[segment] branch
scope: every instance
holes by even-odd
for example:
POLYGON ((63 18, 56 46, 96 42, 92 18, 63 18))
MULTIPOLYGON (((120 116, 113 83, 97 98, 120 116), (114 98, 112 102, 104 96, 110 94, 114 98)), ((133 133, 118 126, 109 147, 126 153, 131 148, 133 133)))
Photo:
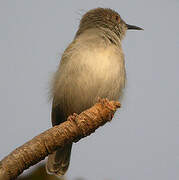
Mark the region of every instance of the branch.
POLYGON ((116 109, 120 107, 120 102, 110 101, 106 99, 99 99, 99 102, 89 109, 85 110, 81 114, 77 115, 78 114, 74 114, 68 117, 67 121, 51 128, 45 131, 23 145, 19 147, 12 152, 2 160, 0 162, 0 180, 10 180, 14 179, 19 175, 26 169, 42 160, 49 154, 56 150, 58 146, 62 147, 72 142, 77 142, 82 138, 87 136, 94 132, 97 128, 103 125, 107 122, 111 120, 116 110, 116 109))

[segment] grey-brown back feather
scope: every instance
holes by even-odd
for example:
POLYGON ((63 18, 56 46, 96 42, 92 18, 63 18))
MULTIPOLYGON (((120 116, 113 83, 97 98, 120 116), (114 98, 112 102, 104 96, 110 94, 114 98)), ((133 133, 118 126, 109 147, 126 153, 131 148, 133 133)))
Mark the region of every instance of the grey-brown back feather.
MULTIPOLYGON (((54 152, 48 156, 48 159, 46 164, 46 168, 47 172, 51 174, 55 174, 59 176, 60 176, 64 175, 68 168, 70 163, 70 159, 72 146, 72 142, 71 144, 67 145, 64 147, 60 147, 54 152)), ((59 105, 55 105, 55 97, 54 97, 52 105, 52 110, 51 117, 52 125, 54 126, 59 124, 65 121, 67 117, 65 117, 63 112, 60 110, 60 106, 59 105)))
POLYGON ((70 159, 71 153, 72 144, 70 144, 62 148, 59 148, 54 152, 48 156, 48 160, 46 164, 46 168, 47 172, 51 174, 55 174, 59 176, 61 176, 65 174, 68 168, 70 163, 70 159))

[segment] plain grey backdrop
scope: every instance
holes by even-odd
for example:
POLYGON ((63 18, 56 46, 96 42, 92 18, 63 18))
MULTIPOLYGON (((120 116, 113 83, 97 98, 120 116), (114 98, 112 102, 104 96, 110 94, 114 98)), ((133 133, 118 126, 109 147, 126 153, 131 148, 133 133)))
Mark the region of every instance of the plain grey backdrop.
POLYGON ((0 120, 0 157, 1 159, 15 148, 21 145, 34 136, 51 127, 50 117, 51 105, 48 101, 48 96, 49 82, 58 65, 60 57, 67 45, 71 42, 78 27, 79 21, 82 15, 91 8, 102 7, 108 7, 117 11, 127 23, 137 25, 143 27, 145 31, 132 31, 128 32, 123 42, 123 49, 125 54, 127 74, 127 86, 125 92, 125 97, 122 103, 122 108, 116 113, 115 118, 112 122, 97 130, 96 133, 74 145, 72 154, 71 163, 67 176, 68 180, 73 180, 78 177, 82 177, 88 180, 160 180, 179 180, 179 25, 178 21, 179 15, 179 0, 153 0, 149 1, 137 0, 99 0, 83 1, 85 0, 68 1, 54 0, 50 1, 42 0, 32 0, 28 1, 18 0, 0 0, 0 120))

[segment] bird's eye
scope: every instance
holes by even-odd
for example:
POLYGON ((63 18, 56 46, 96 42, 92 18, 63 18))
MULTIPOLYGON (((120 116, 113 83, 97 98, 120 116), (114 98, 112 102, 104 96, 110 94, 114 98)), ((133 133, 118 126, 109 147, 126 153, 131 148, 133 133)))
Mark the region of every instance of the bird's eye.
POLYGON ((116 19, 117 22, 119 19, 119 17, 118 16, 115 17, 116 19))

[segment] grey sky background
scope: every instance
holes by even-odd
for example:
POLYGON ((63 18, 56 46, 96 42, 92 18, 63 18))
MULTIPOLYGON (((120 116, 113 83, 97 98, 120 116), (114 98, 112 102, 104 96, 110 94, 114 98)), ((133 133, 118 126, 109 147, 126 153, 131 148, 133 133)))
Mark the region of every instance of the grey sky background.
POLYGON ((108 7, 117 11, 127 23, 137 25, 143 27, 145 31, 132 31, 128 32, 123 42, 123 49, 125 54, 127 74, 127 86, 125 92, 125 97, 122 103, 122 108, 116 113, 115 118, 112 122, 97 130, 96 133, 74 145, 72 154, 71 163, 67 176, 69 180, 73 180, 77 177, 82 177, 88 180, 115 180, 119 179, 124 180, 179 180, 179 25, 178 21, 179 15, 179 0, 153 0, 149 1, 137 0, 114 0, 86 1, 82 0, 72 1, 65 1, 55 0, 51 1, 41 0, 21 1, 23 0, 0 0, 0 109, 0 117, 1 121, 0 130, 0 159, 25 142, 50 127, 51 127, 50 117, 51 105, 48 101, 48 94, 49 82, 53 73, 56 69, 58 65, 60 57, 66 47, 72 40, 77 29, 81 15, 91 8, 102 7, 108 7))

